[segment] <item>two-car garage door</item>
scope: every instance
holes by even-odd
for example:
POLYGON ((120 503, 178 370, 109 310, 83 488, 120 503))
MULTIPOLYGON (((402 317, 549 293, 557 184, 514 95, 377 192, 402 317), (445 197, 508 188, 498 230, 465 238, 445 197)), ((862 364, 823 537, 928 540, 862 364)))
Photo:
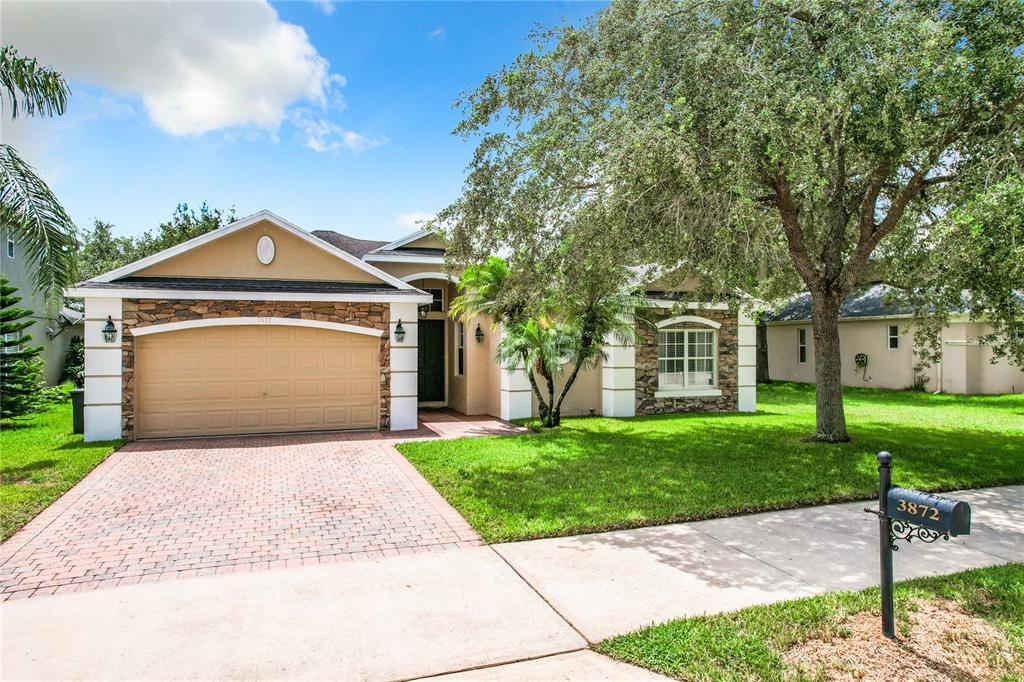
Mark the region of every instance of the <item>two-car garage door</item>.
POLYGON ((137 336, 135 340, 135 436, 141 438, 371 428, 378 427, 380 370, 378 337, 373 336, 301 326, 244 325, 195 328, 137 336))

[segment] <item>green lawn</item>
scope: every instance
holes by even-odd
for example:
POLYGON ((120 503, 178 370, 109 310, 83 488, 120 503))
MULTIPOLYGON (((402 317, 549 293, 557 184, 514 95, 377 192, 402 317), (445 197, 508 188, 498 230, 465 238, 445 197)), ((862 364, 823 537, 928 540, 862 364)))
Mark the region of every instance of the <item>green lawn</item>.
POLYGON ((84 443, 81 435, 72 435, 72 404, 68 401, 55 404, 45 411, 28 417, 0 424, 0 541, 5 540, 76 483, 119 446, 120 441, 84 443))
POLYGON ((759 388, 758 414, 688 414, 623 419, 593 418, 565 419, 561 428, 529 435, 405 443, 399 449, 489 542, 571 534, 871 497, 877 492, 876 452, 885 449, 894 453, 894 481, 900 485, 935 491, 984 486, 1024 483, 1024 396, 955 396, 863 389, 845 389, 846 411, 852 442, 835 446, 805 440, 814 431, 814 399, 812 386, 781 383, 759 388))
MULTIPOLYGON (((879 596, 877 588, 856 592, 833 593, 723 614, 677 620, 600 642, 595 648, 598 652, 683 680, 783 680, 798 679, 797 671, 783 661, 782 654, 793 645, 811 639, 851 638, 848 626, 850 615, 867 612, 877 615, 879 611, 879 596)), ((949 600, 958 604, 968 613, 988 621, 1005 635, 1017 660, 1009 669, 1024 664, 1024 564, 1010 564, 945 576, 907 581, 896 586, 897 633, 901 638, 909 635, 909 613, 918 605, 911 600, 949 600)), ((954 647, 959 633, 947 632, 941 636, 954 647)), ((1008 672, 1004 680, 1022 680, 1020 673, 1008 672)))

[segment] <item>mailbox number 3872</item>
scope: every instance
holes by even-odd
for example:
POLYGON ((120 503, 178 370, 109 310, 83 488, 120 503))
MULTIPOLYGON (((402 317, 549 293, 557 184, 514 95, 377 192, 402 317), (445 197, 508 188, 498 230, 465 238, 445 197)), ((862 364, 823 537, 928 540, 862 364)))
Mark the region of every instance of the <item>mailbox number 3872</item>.
POLYGON ((912 515, 933 520, 940 520, 940 513, 938 508, 906 501, 905 499, 899 499, 897 505, 897 510, 912 515))

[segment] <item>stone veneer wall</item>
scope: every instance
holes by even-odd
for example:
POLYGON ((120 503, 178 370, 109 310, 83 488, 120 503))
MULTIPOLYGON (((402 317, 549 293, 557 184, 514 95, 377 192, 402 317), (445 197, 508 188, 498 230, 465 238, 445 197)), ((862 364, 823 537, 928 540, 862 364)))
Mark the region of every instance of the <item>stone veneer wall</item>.
POLYGON ((231 301, 201 300, 191 301, 156 299, 123 299, 122 365, 122 429, 125 438, 133 439, 134 421, 134 338, 131 332, 134 328, 167 323, 210 318, 269 317, 306 319, 349 324, 383 330, 384 334, 380 338, 380 391, 379 404, 381 429, 388 428, 390 421, 390 356, 389 305, 376 303, 260 301, 231 301))
MULTIPOLYGON (((658 309, 647 309, 637 323, 638 339, 635 353, 636 391, 636 415, 699 411, 736 411, 738 391, 738 324, 737 315, 726 310, 699 310, 685 312, 721 323, 721 327, 717 330, 718 350, 718 388, 722 391, 722 396, 700 397, 654 397, 658 387, 657 329, 656 323, 666 318, 678 316, 680 312, 658 309)), ((692 323, 682 323, 671 328, 676 329, 709 329, 709 326, 692 323)))

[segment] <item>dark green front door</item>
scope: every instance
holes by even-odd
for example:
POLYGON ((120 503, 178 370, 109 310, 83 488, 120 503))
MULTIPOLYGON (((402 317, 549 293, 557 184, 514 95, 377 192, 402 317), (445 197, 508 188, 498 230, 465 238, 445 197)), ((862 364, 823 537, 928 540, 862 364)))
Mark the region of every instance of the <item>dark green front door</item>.
POLYGON ((418 401, 423 402, 445 401, 444 380, 444 320, 419 320, 418 357, 418 401))

